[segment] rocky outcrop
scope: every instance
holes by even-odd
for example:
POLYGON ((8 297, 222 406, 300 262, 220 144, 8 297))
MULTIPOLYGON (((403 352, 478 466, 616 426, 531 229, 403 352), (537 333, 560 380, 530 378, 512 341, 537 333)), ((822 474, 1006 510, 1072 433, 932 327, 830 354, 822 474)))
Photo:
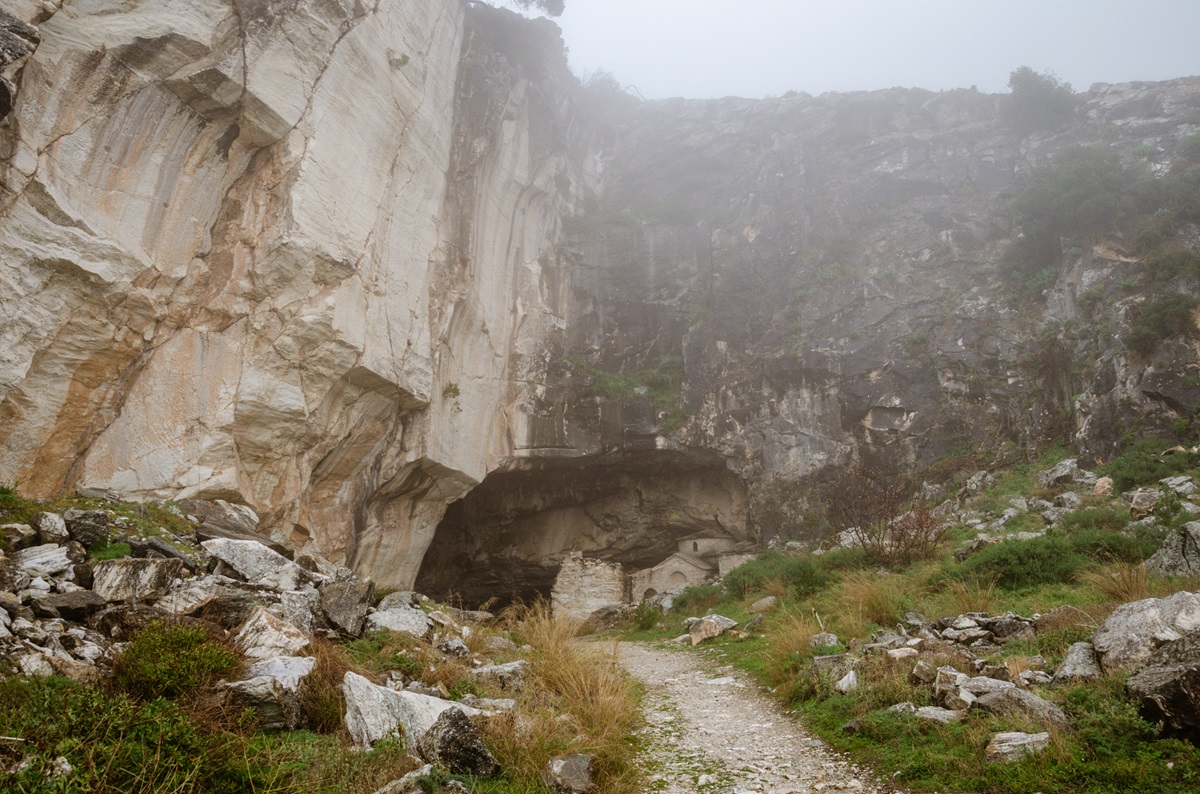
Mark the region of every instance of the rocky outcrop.
POLYGON ((1186 735, 1193 739, 1200 738, 1200 631, 1191 631, 1178 639, 1163 645, 1147 659, 1145 665, 1128 678, 1126 684, 1128 691, 1139 700, 1142 715, 1149 721, 1163 723, 1169 732, 1186 735))

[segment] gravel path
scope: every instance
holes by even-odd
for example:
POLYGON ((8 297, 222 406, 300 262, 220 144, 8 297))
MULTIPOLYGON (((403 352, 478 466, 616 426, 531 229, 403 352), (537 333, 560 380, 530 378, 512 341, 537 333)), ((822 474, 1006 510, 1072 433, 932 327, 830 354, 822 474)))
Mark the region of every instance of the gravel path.
POLYGON ((650 772, 649 791, 669 794, 763 792, 767 794, 808 794, 812 792, 854 791, 867 793, 884 792, 868 773, 844 761, 805 731, 745 675, 728 667, 714 669, 696 654, 642 644, 621 643, 620 659, 630 673, 646 685, 646 764, 650 772))

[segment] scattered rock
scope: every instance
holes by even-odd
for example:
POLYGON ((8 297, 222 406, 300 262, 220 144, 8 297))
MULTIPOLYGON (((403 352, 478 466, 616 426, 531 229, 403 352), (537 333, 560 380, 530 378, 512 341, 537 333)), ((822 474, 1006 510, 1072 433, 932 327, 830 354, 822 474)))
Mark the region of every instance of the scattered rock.
POLYGON ((406 774, 402 777, 388 783, 373 794, 414 794, 425 791, 421 787, 420 779, 431 777, 434 773, 434 767, 430 763, 406 774))
POLYGON ((455 637, 442 642, 437 645, 438 650, 447 655, 458 658, 465 658, 470 656, 470 651, 467 645, 459 637, 455 637))
POLYGON ((83 510, 69 507, 62 515, 67 531, 71 538, 88 548, 93 546, 107 544, 109 537, 108 527, 109 519, 107 513, 101 510, 83 510))
POLYGON ((1059 685, 1096 680, 1101 677, 1102 673, 1096 657, 1095 647, 1089 642, 1076 642, 1069 647, 1062 663, 1055 672, 1052 681, 1054 685, 1059 685))
POLYGON ((51 512, 40 512, 33 516, 30 522, 32 529, 36 530, 36 534, 39 544, 65 544, 70 538, 65 520, 59 514, 51 512))
POLYGON ((397 606, 383 610, 374 612, 366 618, 369 630, 385 630, 409 634, 419 638, 424 637, 433 625, 427 615, 422 611, 410 606, 397 606))
POLYGON ((31 603, 35 612, 43 617, 60 618, 79 623, 86 622, 87 618, 105 608, 109 604, 102 596, 90 590, 81 590, 67 593, 50 593, 33 597, 31 603))
POLYGON ((904 715, 916 715, 917 709, 913 703, 907 701, 905 702, 897 703, 887 709, 887 712, 904 715))
POLYGON ((1048 732, 1033 734, 1018 732, 1002 732, 993 735, 985 751, 986 758, 989 763, 1010 762, 1018 761, 1027 756, 1043 751, 1049 744, 1050 736, 1048 732))
POLYGON ((1164 540, 1159 549, 1145 563, 1147 573, 1163 576, 1200 576, 1200 521, 1187 523, 1171 532, 1164 540))
POLYGON ((1010 686, 1009 688, 988 693, 977 698, 972 706, 992 714, 1019 714, 1033 719, 1044 725, 1060 728, 1069 727, 1069 721, 1064 713, 1059 707, 1048 701, 1025 690, 1010 686))
POLYGON ((249 582, 285 591, 293 591, 312 582, 313 575, 279 553, 257 541, 221 538, 202 541, 201 546, 214 557, 226 564, 249 582))
POLYGON ((1182 591, 1163 599, 1152 598, 1124 604, 1116 609, 1091 638, 1103 670, 1107 673, 1144 664, 1158 647, 1200 627, 1200 594, 1182 591))
POLYGON ((179 559, 147 559, 125 558, 97 562, 93 569, 93 589, 108 602, 138 601, 152 601, 164 596, 174 581, 182 576, 184 567, 179 559))
POLYGON ((320 606, 325 615, 332 624, 350 636, 356 637, 361 634, 374 588, 372 582, 352 580, 327 584, 320 591, 320 606))
POLYGON ((504 664, 484 666, 470 671, 472 677, 487 679, 498 685, 500 689, 516 692, 520 691, 525 678, 529 671, 529 663, 523 659, 504 664))
POLYGON ((834 689, 841 693, 847 693, 858 689, 858 680, 856 671, 852 670, 835 683, 834 689))
POLYGON ((976 496, 993 487, 996 482, 994 477, 986 471, 981 470, 972 475, 967 481, 963 490, 966 496, 976 496))
POLYGON ((1135 520, 1144 518, 1152 514, 1161 499, 1161 493, 1156 489, 1140 489, 1134 492, 1130 500, 1130 514, 1135 520))
POLYGON ((1097 480, 1092 489, 1092 496, 1110 496, 1114 489, 1114 482, 1112 478, 1108 476, 1103 476, 1097 480))
POLYGON ((19 569, 30 577, 48 576, 65 572, 73 563, 67 546, 55 544, 41 544, 16 551, 13 557, 19 569))
POLYGON ((955 722, 961 721, 963 717, 963 712, 932 706, 919 708, 916 710, 915 715, 918 719, 944 724, 949 724, 955 722))
POLYGON ((592 791, 595 787, 594 777, 595 765, 595 757, 587 754, 571 754, 552 757, 540 774, 543 784, 558 794, 582 794, 592 791))
POLYGON ((767 612, 771 610, 777 606, 778 600, 775 596, 767 596, 760 599, 750 606, 749 611, 754 614, 759 614, 767 612))
POLYGON ((300 726, 302 719, 299 691, 302 681, 313 669, 316 661, 310 657, 276 657, 253 664, 248 668, 244 679, 226 685, 225 703, 239 709, 252 707, 261 727, 268 730, 292 730, 300 726))
POLYGON ((1036 482, 1040 488, 1049 488, 1055 485, 1077 482, 1081 479, 1081 473, 1075 458, 1069 458, 1059 462, 1049 469, 1036 473, 1036 482))
POLYGON ((840 639, 835 634, 828 632, 822 632, 812 636, 808 645, 813 648, 829 648, 836 647, 841 645, 840 639))
POLYGON ((260 606, 256 606, 252 614, 235 637, 234 641, 247 657, 261 660, 279 656, 294 656, 309 644, 309 636, 293 624, 273 614, 260 606))
POLYGON ((709 614, 691 623, 688 630, 693 646, 707 639, 719 636, 726 631, 737 627, 737 622, 726 617, 716 614, 709 614))
POLYGON ((348 671, 343 678, 343 690, 346 700, 345 724, 355 742, 364 747, 370 747, 388 735, 400 735, 411 746, 417 746, 427 730, 435 723, 439 715, 448 708, 460 709, 469 717, 480 713, 475 709, 450 701, 409 692, 399 692, 371 683, 368 679, 348 671))
POLYGON ((1166 643, 1151 654, 1144 667, 1131 675, 1126 683, 1128 691, 1139 700, 1142 716, 1150 722, 1162 722, 1169 732, 1183 735, 1191 739, 1200 739, 1200 630, 1188 633, 1176 640, 1166 643))
POLYGON ((477 730, 464 712, 457 708, 449 708, 443 711, 420 739, 416 748, 423 759, 454 774, 467 774, 485 778, 493 776, 499 772, 499 764, 485 746, 477 730))

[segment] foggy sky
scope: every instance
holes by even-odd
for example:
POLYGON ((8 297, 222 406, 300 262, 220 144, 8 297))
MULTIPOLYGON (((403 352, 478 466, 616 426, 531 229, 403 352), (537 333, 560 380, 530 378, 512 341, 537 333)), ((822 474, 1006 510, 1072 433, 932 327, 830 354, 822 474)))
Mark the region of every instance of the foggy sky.
POLYGON ((810 92, 870 90, 899 86, 944 89, 975 86, 989 92, 1007 91, 1008 74, 1020 65, 1054 72, 1080 92, 1094 83, 1160 79, 1200 74, 1200 0, 815 0, 566 0, 566 11, 558 20, 568 47, 571 67, 578 75, 605 69, 649 99, 682 96, 697 98, 778 96, 789 90, 810 92))

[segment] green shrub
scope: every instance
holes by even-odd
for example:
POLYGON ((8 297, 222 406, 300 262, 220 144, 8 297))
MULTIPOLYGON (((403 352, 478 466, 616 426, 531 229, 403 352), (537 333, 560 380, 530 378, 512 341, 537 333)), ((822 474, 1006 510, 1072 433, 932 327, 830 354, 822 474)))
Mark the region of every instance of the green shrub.
POLYGON ((673 600, 672 611, 703 610, 713 606, 723 600, 726 594, 724 590, 720 585, 711 584, 689 585, 673 600))
POLYGON ((967 559, 960 568, 960 578, 981 580, 992 579, 1000 586, 1007 589, 1014 589, 1043 584, 1068 582, 1085 561, 1084 557, 1075 550, 1067 539, 1055 536, 1047 536, 1024 541, 1013 540, 987 547, 967 559))
POLYGON ((661 616, 661 612, 652 604, 648 601, 644 600, 639 603, 635 609, 633 619, 635 628, 639 630, 647 630, 655 628, 661 616))
POLYGON ((214 638, 203 628, 186 625, 174 625, 155 620, 137 633, 113 663, 114 682, 119 689, 136 697, 147 700, 160 697, 176 698, 189 693, 236 669, 241 662, 238 654, 214 638))
POLYGON ((1196 298, 1177 292, 1169 292, 1155 298, 1138 309, 1132 324, 1131 329, 1124 339, 1126 346, 1135 353, 1142 356, 1150 356, 1161 341, 1178 336, 1190 336, 1195 334, 1196 328, 1193 316, 1199 303, 1196 298))
POLYGON ((776 550, 768 550, 757 558, 730 571, 723 579, 725 586, 734 596, 743 597, 762 588, 769 582, 781 582, 786 584, 800 597, 814 593, 826 584, 828 579, 824 571, 814 563, 810 557, 787 556, 776 550))
POLYGON ((1175 444, 1167 440, 1154 438, 1140 438, 1128 443, 1122 453, 1107 464, 1098 468, 1099 473, 1112 477, 1116 491, 1123 491, 1149 484, 1180 473, 1200 464, 1200 454, 1180 452, 1165 456, 1160 453, 1175 444))
POLYGON ((1120 532, 1131 520, 1127 511, 1108 507, 1092 507, 1066 513, 1059 521, 1057 525, 1060 531, 1068 535, 1089 530, 1102 530, 1112 532, 1120 532))
POLYGON ((1181 276, 1195 276, 1200 274, 1200 254, 1184 247, 1172 247, 1155 251, 1144 259, 1143 265, 1154 284, 1166 284, 1181 276))

